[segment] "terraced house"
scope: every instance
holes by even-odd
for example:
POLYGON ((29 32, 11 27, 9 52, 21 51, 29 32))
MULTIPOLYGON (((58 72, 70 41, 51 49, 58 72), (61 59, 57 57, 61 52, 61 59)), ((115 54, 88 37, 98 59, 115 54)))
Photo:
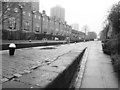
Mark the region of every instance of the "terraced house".
MULTIPOLYGON (((73 39, 72 35, 74 35, 74 33, 72 33, 72 29, 73 30, 71 26, 66 23, 68 22, 62 22, 62 21, 52 17, 47 16, 45 11, 44 9, 42 13, 32 5, 35 5, 34 2, 2 2, 2 14, 3 12, 2 21, 2 39, 9 40, 27 40, 32 39, 43 40, 41 39, 45 38, 50 40, 55 38, 56 37, 60 39, 58 40, 63 40, 67 37, 71 37, 69 38, 73 39)), ((82 36, 78 36, 78 38, 80 37, 82 36)), ((80 31, 75 31, 78 32, 80 31)))

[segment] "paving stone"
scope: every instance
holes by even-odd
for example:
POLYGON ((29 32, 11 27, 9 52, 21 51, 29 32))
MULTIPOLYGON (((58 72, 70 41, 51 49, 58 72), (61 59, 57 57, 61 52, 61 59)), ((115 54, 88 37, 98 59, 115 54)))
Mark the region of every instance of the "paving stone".
POLYGON ((5 69, 3 68, 2 72, 5 73, 10 74, 14 74, 15 73, 15 69, 11 68, 7 68, 5 69))
POLYGON ((12 74, 8 74, 4 73, 2 76, 9 79, 13 77, 13 75, 12 74))
POLYGON ((24 73, 30 73, 32 71, 28 70, 24 70, 24 73))
POLYGON ((62 66, 57 66, 56 68, 54 64, 54 66, 50 65, 51 66, 43 66, 37 69, 48 71, 60 73, 61 72, 64 70, 65 70, 66 67, 62 66))
POLYGON ((2 83, 8 81, 10 79, 4 78, 3 78, 0 80, 2 83))
POLYGON ((16 81, 8 81, 10 82, 6 82, 2 84, 2 88, 32 88, 30 87, 36 88, 40 88, 40 87, 33 85, 31 85, 29 84, 16 81))
POLYGON ((18 67, 19 66, 18 62, 17 64, 15 59, 14 61, 14 57, 12 60, 7 58, 5 58, 9 60, 5 60, 3 59, 2 65, 4 68, 4 66, 12 68, 11 66, 18 67))
POLYGON ((39 66, 32 66, 31 69, 35 69, 39 66))
POLYGON ((22 75, 18 73, 14 74, 12 74, 16 77, 21 77, 22 75))
POLYGON ((67 67, 70 63, 74 61, 75 57, 79 54, 77 53, 70 53, 72 54, 68 54, 59 58, 59 59, 55 61, 50 65, 54 66, 56 65, 59 66, 63 66, 67 67))
POLYGON ((55 79, 56 76, 57 78, 58 73, 48 71, 36 70, 32 72, 33 73, 28 74, 16 79, 18 81, 31 84, 34 85, 39 85, 40 87, 44 87, 48 84, 54 79, 55 79))
POLYGON ((15 70, 16 73, 22 72, 26 69, 27 70, 29 70, 29 67, 28 66, 24 66, 22 65, 17 68, 15 70))

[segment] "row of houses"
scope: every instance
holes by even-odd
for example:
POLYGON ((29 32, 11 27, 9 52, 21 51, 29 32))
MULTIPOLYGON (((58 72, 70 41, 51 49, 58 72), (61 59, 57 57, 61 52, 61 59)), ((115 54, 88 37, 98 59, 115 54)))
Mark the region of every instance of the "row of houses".
POLYGON ((79 39, 84 37, 84 33, 83 33, 79 31, 73 30, 72 27, 65 22, 62 22, 62 21, 55 18, 51 18, 48 16, 47 16, 45 11, 41 12, 33 10, 30 2, 22 3, 24 2, 2 2, 2 39, 18 39, 22 40, 27 39, 37 39, 39 40, 45 38, 50 40, 55 38, 56 37, 60 39, 60 40, 64 40, 67 36, 68 37, 71 39, 79 39))

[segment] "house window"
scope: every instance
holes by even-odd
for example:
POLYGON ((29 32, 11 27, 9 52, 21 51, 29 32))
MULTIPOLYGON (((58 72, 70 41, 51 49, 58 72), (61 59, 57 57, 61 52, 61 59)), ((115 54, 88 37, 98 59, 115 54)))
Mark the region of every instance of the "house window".
POLYGON ((41 18, 39 15, 39 20, 41 18))
POLYGON ((24 25, 24 30, 28 31, 29 29, 29 22, 27 20, 24 25))
POLYGON ((28 13, 29 16, 32 14, 28 13))
POLYGON ((38 26, 35 28, 35 32, 39 32, 40 27, 38 26))
POLYGON ((11 29, 15 29, 16 27, 15 17, 11 17, 10 19, 9 17, 9 28, 11 29))
POLYGON ((27 14, 25 13, 27 12, 23 11, 23 15, 27 14))
POLYGON ((35 17, 36 19, 36 14, 35 17))
POLYGON ((48 19, 46 19, 46 22, 48 22, 48 19))
POLYGON ((17 14, 18 11, 18 8, 14 8, 14 10, 17 14))
POLYGON ((43 22, 45 20, 44 16, 43 18, 43 22))

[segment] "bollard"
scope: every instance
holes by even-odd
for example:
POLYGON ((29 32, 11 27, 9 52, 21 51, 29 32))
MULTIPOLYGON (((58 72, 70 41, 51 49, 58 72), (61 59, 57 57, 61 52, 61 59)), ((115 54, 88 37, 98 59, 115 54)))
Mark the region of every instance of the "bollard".
POLYGON ((9 55, 12 56, 13 56, 16 48, 16 45, 14 43, 10 43, 9 48, 9 55))

